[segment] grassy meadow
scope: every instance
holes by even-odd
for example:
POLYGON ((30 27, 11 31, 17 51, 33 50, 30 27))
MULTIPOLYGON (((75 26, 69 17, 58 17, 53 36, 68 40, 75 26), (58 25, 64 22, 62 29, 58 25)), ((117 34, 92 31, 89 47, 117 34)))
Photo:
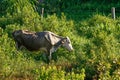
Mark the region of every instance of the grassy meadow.
POLYGON ((92 0, 70 0, 69 2, 66 0, 52 0, 54 1, 46 0, 0 0, 0 11, 1 9, 0 16, 0 80, 120 80, 120 18, 118 12, 115 21, 111 17, 110 9, 114 6, 118 10, 120 5, 120 1, 109 0, 109 2, 106 0, 101 1, 97 0, 98 1, 92 0), (32 52, 28 51, 27 49, 17 50, 15 46, 15 43, 12 37, 12 31, 19 29, 34 31, 51 31, 61 36, 69 36, 71 40, 74 50, 73 52, 68 52, 65 48, 61 47, 54 53, 51 55, 53 56, 52 60, 49 65, 45 62, 46 58, 44 58, 42 51, 32 52), (41 15, 41 8, 44 7, 44 15, 42 19, 41 15), (105 5, 108 4, 110 5, 105 5))

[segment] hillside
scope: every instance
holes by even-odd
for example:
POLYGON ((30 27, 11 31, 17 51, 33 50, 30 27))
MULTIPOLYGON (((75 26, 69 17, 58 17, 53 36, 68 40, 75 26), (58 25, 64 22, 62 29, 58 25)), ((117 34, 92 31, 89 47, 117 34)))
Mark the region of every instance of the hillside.
POLYGON ((110 0, 102 0, 104 1, 96 0, 70 0, 68 3, 68 0, 13 0, 0 0, 0 11, 1 9, 0 16, 0 79, 3 80, 99 80, 97 79, 104 80, 120 80, 120 26, 120 22, 119 11, 120 1, 110 0), (69 36, 71 40, 74 50, 73 52, 68 52, 64 47, 60 47, 56 52, 52 54, 53 58, 49 64, 45 62, 47 59, 43 56, 43 52, 40 51, 36 52, 31 52, 26 49, 18 50, 16 49, 14 39, 13 41, 12 32, 19 29, 34 31, 51 31, 61 36, 69 36), (116 7, 116 18, 114 21, 111 17, 111 7, 116 7), (42 19, 41 15, 41 9, 44 8, 44 15, 42 19))

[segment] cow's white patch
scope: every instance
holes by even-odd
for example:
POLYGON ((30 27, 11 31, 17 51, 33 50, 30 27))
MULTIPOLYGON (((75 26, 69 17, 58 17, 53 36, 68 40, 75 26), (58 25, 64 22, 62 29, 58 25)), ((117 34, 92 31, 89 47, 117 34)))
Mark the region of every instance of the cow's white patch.
POLYGON ((47 31, 48 33, 49 34, 45 35, 45 38, 53 45, 54 45, 59 41, 61 40, 61 37, 60 37, 55 34, 51 32, 47 31))

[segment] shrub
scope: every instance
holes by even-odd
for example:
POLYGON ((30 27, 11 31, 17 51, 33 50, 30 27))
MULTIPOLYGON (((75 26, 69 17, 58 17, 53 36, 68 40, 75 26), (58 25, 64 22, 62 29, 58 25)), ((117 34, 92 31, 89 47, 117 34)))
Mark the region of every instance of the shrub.
POLYGON ((83 68, 81 71, 81 73, 76 73, 72 72, 70 73, 66 73, 63 69, 62 71, 61 66, 58 67, 54 66, 50 66, 44 67, 44 66, 39 69, 40 70, 37 69, 33 71, 38 74, 38 77, 35 79, 40 80, 47 80, 45 79, 53 80, 57 80, 55 79, 60 80, 64 80, 73 79, 71 80, 76 79, 84 80, 85 76, 84 72, 85 72, 83 68))

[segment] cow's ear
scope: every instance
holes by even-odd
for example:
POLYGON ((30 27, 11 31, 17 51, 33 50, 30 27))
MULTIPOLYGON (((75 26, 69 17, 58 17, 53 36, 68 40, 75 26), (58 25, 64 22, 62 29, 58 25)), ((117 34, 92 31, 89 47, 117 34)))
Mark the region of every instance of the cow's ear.
POLYGON ((64 38, 61 42, 63 45, 66 41, 66 38, 64 38))
POLYGON ((64 44, 64 40, 60 42, 62 43, 63 44, 64 44))

